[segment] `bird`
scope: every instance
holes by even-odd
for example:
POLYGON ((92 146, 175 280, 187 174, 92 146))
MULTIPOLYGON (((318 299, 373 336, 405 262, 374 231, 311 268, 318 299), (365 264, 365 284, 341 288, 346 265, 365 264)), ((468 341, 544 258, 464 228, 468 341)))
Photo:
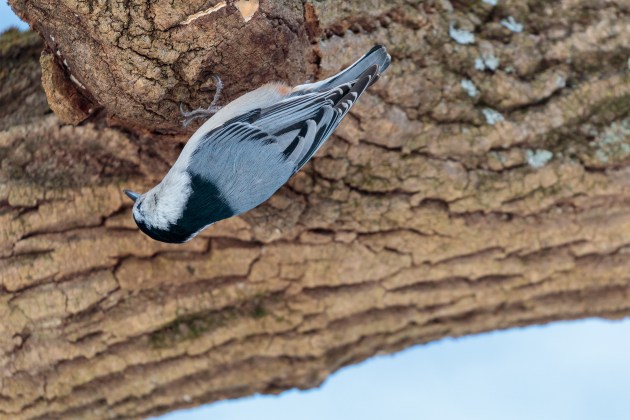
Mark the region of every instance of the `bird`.
MULTIPOLYGON (((376 45, 354 63, 334 76, 321 81, 291 87, 281 83, 269 83, 243 95, 221 108, 215 106, 217 95, 207 110, 184 113, 190 119, 212 114, 189 139, 175 162, 161 182, 143 195, 126 189, 122 191, 134 202, 132 211, 133 219, 141 231, 155 240, 168 243, 185 243, 214 223, 249 211, 266 201, 311 159, 329 137, 366 89, 375 83, 391 63, 391 57, 384 46, 376 45)), ((222 85, 219 78, 217 92, 222 85)))

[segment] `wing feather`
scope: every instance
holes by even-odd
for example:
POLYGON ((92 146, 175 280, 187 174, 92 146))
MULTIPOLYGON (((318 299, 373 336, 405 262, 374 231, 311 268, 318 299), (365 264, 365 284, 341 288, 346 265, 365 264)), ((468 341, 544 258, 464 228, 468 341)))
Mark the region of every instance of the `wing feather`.
POLYGON ((268 108, 254 110, 228 121, 205 135, 194 152, 188 169, 191 175, 200 177, 215 186, 217 191, 221 191, 221 199, 237 214, 250 209, 267 199, 296 172, 307 163, 329 137, 361 95, 378 75, 379 68, 375 65, 365 70, 357 80, 339 85, 326 91, 308 92, 298 96, 291 96, 268 108))

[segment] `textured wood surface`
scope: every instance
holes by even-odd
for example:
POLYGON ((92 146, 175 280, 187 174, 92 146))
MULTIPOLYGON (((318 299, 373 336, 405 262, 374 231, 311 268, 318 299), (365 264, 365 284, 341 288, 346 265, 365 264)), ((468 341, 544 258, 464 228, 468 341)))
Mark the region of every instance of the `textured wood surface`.
POLYGON ((630 46, 630 9, 619 2, 603 0, 501 1, 495 8, 481 1, 326 1, 262 0, 251 17, 239 1, 203 15, 219 2, 122 2, 11 0, 12 7, 42 35, 4 33, 0 45, 0 418, 140 418, 178 408, 247 395, 318 386, 333 371, 366 358, 443 338, 517 326, 595 316, 616 319, 630 314, 630 46), (162 178, 190 133, 179 127, 178 102, 194 107, 209 103, 214 88, 209 75, 219 74, 227 86, 223 102, 269 79, 294 83, 331 75, 378 42, 388 46, 394 61, 389 70, 361 101, 316 158, 267 203, 240 218, 220 222, 183 247, 154 242, 137 231, 120 188, 147 190, 162 178), (474 44, 456 43, 459 30, 474 34, 474 44))

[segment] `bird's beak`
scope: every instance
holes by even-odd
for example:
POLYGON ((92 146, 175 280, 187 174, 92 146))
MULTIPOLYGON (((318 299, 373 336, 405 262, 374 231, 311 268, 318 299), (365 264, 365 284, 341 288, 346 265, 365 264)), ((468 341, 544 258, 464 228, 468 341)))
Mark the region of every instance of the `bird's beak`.
POLYGON ((132 191, 126 189, 122 191, 131 199, 131 200, 135 202, 141 195, 132 191))

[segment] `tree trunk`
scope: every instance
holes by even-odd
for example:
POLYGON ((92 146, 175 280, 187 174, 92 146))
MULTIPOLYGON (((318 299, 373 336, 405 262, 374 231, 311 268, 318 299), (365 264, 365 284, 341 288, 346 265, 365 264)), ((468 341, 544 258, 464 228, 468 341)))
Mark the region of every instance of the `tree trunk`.
POLYGON ((630 314, 630 62, 630 7, 610 0, 501 0, 495 7, 484 1, 333 1, 261 0, 217 2, 86 2, 38 0, 10 0, 12 7, 40 34, 7 32, 0 42, 0 418, 137 418, 228 398, 317 386, 333 371, 369 357, 442 338, 565 319, 592 317, 618 318, 630 314), (386 45, 394 58, 392 66, 361 100, 313 161, 265 204, 243 216, 220 222, 186 245, 166 245, 147 238, 134 226, 122 187, 146 191, 164 176, 191 132, 180 128, 179 102, 191 107, 207 105, 214 91, 211 75, 219 75, 227 86, 221 104, 270 79, 296 83, 323 78, 355 60, 377 42, 386 45))

